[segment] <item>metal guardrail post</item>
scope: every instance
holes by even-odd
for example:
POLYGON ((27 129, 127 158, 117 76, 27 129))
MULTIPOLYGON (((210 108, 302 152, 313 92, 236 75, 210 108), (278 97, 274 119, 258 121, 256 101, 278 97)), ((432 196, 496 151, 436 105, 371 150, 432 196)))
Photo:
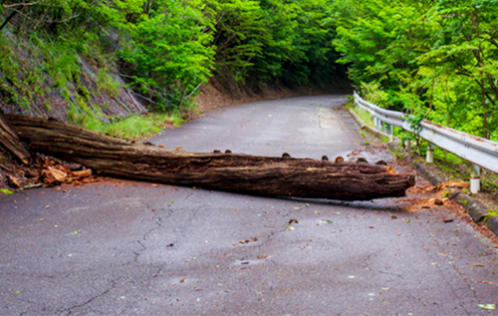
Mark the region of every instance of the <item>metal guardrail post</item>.
POLYGON ((434 155, 434 146, 433 144, 428 142, 427 147, 427 149, 426 162, 431 163, 433 163, 434 155))
POLYGON ((471 168, 471 169, 470 190, 472 194, 475 194, 479 192, 480 190, 480 167, 476 165, 473 164, 471 168))
POLYGON ((390 142, 394 141, 393 128, 394 127, 390 124, 388 124, 388 128, 389 140, 390 142))
POLYGON ((405 149, 409 151, 411 148, 411 141, 410 139, 406 139, 404 143, 405 149))

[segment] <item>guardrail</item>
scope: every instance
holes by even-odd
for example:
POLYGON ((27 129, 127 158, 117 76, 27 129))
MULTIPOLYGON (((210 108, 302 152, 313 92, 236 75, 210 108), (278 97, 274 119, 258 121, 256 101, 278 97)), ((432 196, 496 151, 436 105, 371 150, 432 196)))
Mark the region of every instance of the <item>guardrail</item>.
POLYGON ((459 157, 472 163, 471 173, 470 188, 472 193, 476 193, 480 190, 479 171, 479 166, 494 172, 498 172, 498 143, 482 138, 468 134, 425 120, 421 121, 420 128, 415 131, 411 128, 410 123, 405 118, 406 114, 395 111, 383 109, 362 99, 355 91, 354 96, 355 104, 361 108, 368 111, 373 117, 377 129, 385 128, 386 122, 389 135, 393 138, 393 132, 392 127, 395 126, 414 133, 424 139, 428 142, 426 161, 433 164, 433 154, 434 146, 437 146, 459 157))

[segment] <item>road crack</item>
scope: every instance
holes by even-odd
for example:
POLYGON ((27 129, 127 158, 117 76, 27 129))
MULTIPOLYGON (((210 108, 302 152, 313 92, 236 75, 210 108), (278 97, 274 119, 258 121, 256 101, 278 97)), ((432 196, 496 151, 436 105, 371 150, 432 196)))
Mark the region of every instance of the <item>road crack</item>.
POLYGON ((89 304, 93 301, 97 299, 102 297, 110 292, 111 290, 115 288, 116 284, 114 280, 111 280, 111 284, 110 288, 107 289, 99 294, 92 297, 86 301, 82 303, 75 305, 65 309, 60 310, 56 311, 61 314, 61 315, 65 313, 66 316, 72 314, 73 310, 74 309, 78 308, 83 307, 89 304))

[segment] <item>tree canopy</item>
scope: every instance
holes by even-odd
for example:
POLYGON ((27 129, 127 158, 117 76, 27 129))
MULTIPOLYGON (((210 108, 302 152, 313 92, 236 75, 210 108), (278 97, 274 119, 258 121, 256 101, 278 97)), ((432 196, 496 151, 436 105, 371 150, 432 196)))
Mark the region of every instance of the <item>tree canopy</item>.
MULTIPOLYGON (((101 76, 108 72, 116 72, 126 79, 129 86, 157 108, 180 107, 189 102, 198 89, 214 75, 227 87, 246 85, 256 90, 267 85, 322 85, 333 80, 335 73, 345 73, 335 62, 337 56, 332 45, 335 29, 329 17, 330 3, 326 0, 259 0, 52 0, 32 0, 25 2, 6 0, 2 2, 2 15, 8 31, 3 30, 1 37, 16 36, 22 41, 35 41, 45 48, 44 61, 49 63, 53 51, 59 51, 57 55, 66 67, 60 71, 58 84, 64 87, 64 81, 73 81, 79 70, 74 65, 80 57, 99 67, 101 76)), ((78 102, 85 103, 84 96, 78 102)))
POLYGON ((349 75, 358 89, 362 90, 367 98, 373 96, 380 105, 406 111, 431 120, 475 135, 498 140, 498 122, 495 118, 498 98, 498 8, 496 0, 473 0, 464 2, 448 0, 428 1, 408 1, 396 2, 385 0, 335 0, 334 5, 334 21, 337 28, 337 36, 334 40, 335 47, 342 55, 338 61, 349 65, 349 75))

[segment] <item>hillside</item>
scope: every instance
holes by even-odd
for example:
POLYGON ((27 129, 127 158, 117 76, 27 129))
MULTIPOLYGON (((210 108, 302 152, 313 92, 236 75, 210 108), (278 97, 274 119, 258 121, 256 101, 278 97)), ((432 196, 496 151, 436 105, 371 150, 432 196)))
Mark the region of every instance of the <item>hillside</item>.
POLYGON ((233 103, 265 97, 271 89, 270 95, 292 95, 308 86, 314 91, 336 84, 343 86, 346 81, 344 67, 333 63, 337 57, 332 45, 334 30, 326 13, 330 9, 327 1, 306 0, 300 3, 282 3, 278 1, 195 1, 191 0, 177 1, 168 0, 152 1, 65 1, 43 0, 25 2, 3 1, 1 12, 2 21, 0 39, 0 106, 3 111, 55 118, 102 132, 113 133, 105 124, 118 121, 133 114, 151 111, 167 112, 178 121, 187 113, 192 113, 196 104, 222 97, 224 103, 233 103))

